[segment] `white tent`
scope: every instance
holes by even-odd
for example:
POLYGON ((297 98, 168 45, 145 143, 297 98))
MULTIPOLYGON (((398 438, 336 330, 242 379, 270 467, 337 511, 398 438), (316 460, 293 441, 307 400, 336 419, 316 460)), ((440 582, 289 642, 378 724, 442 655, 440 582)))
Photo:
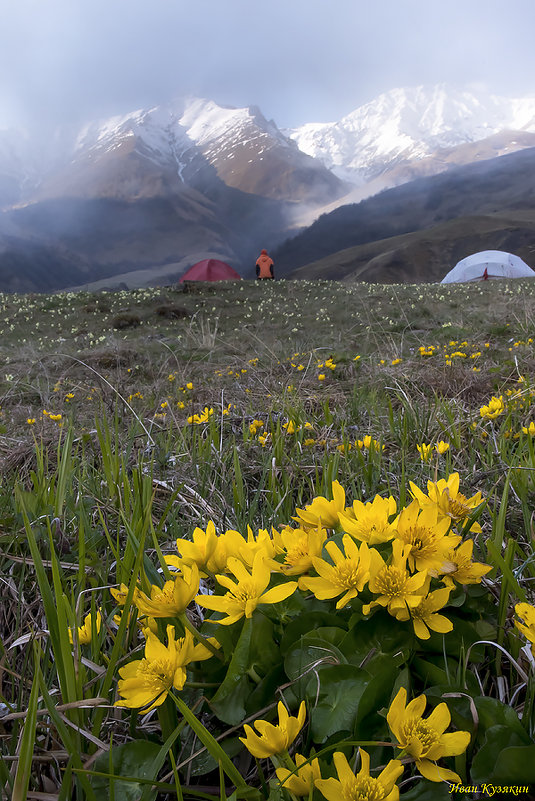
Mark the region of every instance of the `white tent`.
POLYGON ((503 251, 483 251, 471 255, 458 262, 454 268, 442 279, 441 283, 464 282, 501 278, 512 278, 535 277, 535 272, 519 257, 503 251))

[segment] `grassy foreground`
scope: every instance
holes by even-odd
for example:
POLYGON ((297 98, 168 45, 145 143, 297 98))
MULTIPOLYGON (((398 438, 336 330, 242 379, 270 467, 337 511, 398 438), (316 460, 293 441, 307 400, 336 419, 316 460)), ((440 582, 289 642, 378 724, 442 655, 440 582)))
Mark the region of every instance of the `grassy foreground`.
POLYGON ((533 530, 535 490, 535 286, 528 281, 459 285, 392 286, 282 281, 264 285, 248 282, 112 293, 0 296, 0 457, 2 461, 0 500, 0 784, 5 798, 78 799, 342 799, 433 799, 507 794, 529 799, 535 789, 533 530))

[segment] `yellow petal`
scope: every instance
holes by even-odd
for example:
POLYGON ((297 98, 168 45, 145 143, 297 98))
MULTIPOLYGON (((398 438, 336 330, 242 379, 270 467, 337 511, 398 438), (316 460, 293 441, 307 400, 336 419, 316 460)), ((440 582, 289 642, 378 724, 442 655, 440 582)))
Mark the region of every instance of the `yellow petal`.
POLYGON ((426 640, 430 638, 430 633, 428 628, 426 624, 420 619, 414 617, 413 622, 414 633, 419 639, 426 640))
POLYGON ((345 755, 341 752, 334 752, 333 759, 339 779, 341 783, 350 785, 355 782, 355 775, 352 770, 345 755))
POLYGON ((265 603, 274 604, 286 599, 297 589, 298 583, 294 581, 283 583, 263 593, 258 599, 258 603, 265 603))
POLYGON ((465 731, 458 731, 449 733, 443 734, 441 738, 442 752, 442 756, 455 756, 464 753, 470 742, 471 736, 469 732, 465 731))
POLYGON ((429 726, 438 733, 441 734, 447 729, 451 721, 451 715, 447 704, 443 702, 433 709, 427 721, 429 726))
POLYGON ((434 613, 426 617, 426 622, 430 629, 436 632, 441 633, 448 633, 453 629, 453 625, 451 621, 443 615, 434 613))
MULTIPOLYGON (((327 801, 341 801, 344 797, 342 785, 340 782, 333 778, 323 779, 316 780, 315 785, 320 791, 327 801)), ((354 774, 353 776, 353 782, 354 780, 354 774)))
POLYGON ((405 712, 407 696, 407 692, 405 688, 401 687, 390 705, 387 715, 387 721, 390 728, 394 733, 397 736, 395 729, 396 729, 398 725, 403 719, 405 712))
POLYGON ((426 696, 422 693, 421 695, 411 700, 407 706, 404 714, 408 717, 421 718, 425 710, 427 702, 426 696))
POLYGON ((441 767, 426 759, 421 760, 416 760, 416 766, 424 777, 429 780, 435 782, 448 781, 458 785, 461 781, 460 777, 454 772, 445 768, 441 767))

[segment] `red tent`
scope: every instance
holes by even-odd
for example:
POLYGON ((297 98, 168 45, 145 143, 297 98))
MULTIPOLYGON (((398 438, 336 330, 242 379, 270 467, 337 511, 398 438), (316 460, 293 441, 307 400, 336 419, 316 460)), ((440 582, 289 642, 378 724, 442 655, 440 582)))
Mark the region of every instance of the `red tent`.
POLYGON ((191 267, 179 280, 179 282, 190 281, 209 281, 232 280, 241 280, 241 277, 234 269, 224 262, 216 259, 204 259, 191 267))

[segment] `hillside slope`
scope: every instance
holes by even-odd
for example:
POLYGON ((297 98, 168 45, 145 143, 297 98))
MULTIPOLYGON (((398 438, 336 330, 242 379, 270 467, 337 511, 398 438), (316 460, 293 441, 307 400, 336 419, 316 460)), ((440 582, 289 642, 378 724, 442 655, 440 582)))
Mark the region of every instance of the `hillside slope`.
POLYGON ((530 149, 453 170, 445 174, 417 180, 382 193, 361 203, 345 206, 319 218, 310 228, 285 243, 275 254, 279 273, 293 277, 315 276, 325 278, 366 276, 370 281, 434 281, 451 267, 451 263, 474 251, 497 248, 515 252, 528 262, 533 261, 532 244, 535 240, 535 197, 532 189, 535 179, 535 148, 530 149))

